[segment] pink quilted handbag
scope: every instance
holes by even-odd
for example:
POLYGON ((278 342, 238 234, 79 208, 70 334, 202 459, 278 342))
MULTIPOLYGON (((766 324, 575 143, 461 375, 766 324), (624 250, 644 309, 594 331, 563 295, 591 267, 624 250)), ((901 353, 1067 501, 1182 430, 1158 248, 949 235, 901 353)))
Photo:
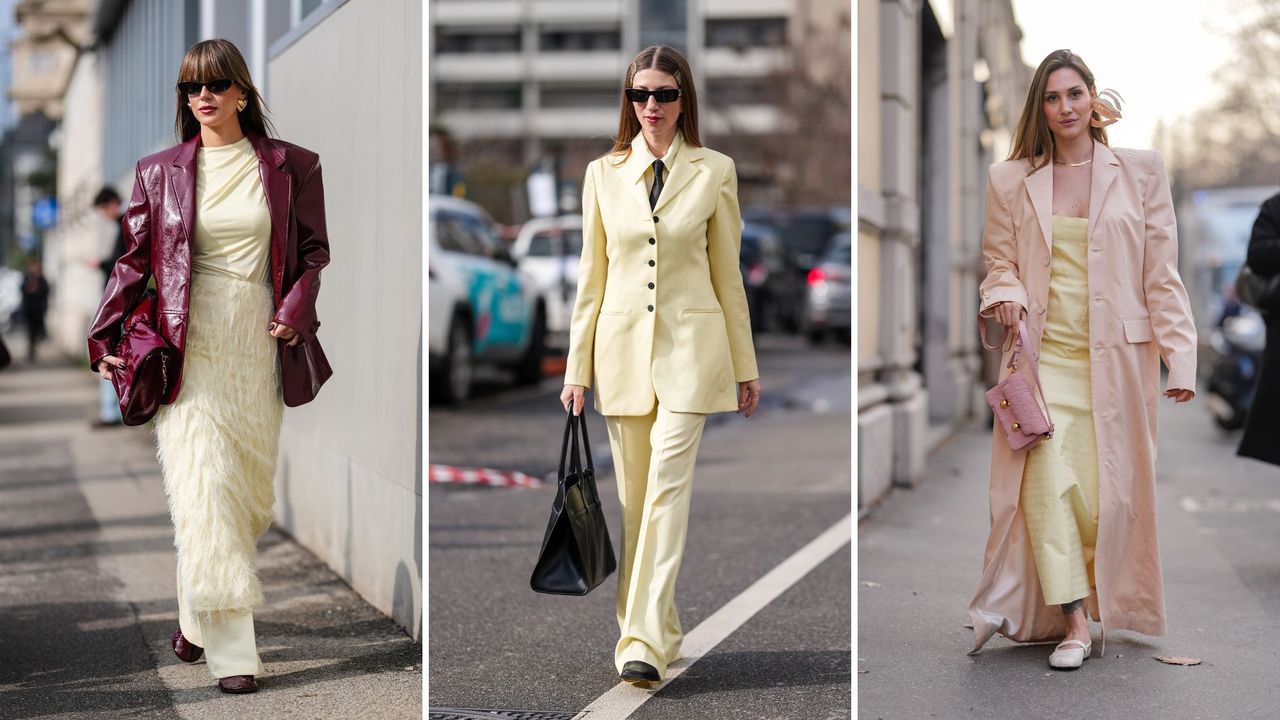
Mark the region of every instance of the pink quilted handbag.
MULTIPOLYGON (((1054 427, 1044 398, 1035 358, 1027 358, 1043 408, 1037 403, 1036 398, 1023 375, 1017 372, 1017 363, 1024 345, 1030 345, 1025 324, 1020 321, 1018 325, 1018 334, 1014 339, 1014 347, 1007 366, 1010 371, 1010 375, 988 391, 985 396, 998 421, 1005 431, 1010 448, 1015 451, 1030 449, 1053 435, 1054 427)), ((987 345, 985 323, 979 318, 980 335, 984 348, 991 350, 1001 349, 987 345)))

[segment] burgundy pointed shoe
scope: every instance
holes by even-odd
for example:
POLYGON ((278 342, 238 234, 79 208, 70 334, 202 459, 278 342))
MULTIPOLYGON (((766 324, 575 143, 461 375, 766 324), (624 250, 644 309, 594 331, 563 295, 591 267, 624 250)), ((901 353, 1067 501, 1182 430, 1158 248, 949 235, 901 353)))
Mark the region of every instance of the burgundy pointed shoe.
POLYGON ((218 679, 218 687, 222 692, 227 693, 239 694, 256 692, 259 688, 259 686, 252 675, 238 675, 218 679))
POLYGON ((188 663, 193 663, 199 660, 203 654, 203 648, 193 644, 184 637, 180 629, 174 631, 172 638, 172 647, 175 654, 181 661, 188 663))

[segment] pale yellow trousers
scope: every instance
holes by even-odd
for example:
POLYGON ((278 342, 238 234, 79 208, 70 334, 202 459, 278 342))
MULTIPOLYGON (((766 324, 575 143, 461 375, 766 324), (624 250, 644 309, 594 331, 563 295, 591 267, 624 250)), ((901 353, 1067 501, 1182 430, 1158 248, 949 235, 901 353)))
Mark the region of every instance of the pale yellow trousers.
POLYGON ((621 636, 615 648, 615 664, 620 673, 626 661, 645 661, 664 676, 668 665, 679 658, 683 634, 674 603, 675 584, 685 546, 694 467, 706 416, 702 414, 670 412, 656 403, 653 411, 644 416, 606 416, 623 518, 616 610, 621 636))
POLYGON ((257 651, 252 612, 228 612, 196 616, 188 611, 184 597, 185 593, 179 575, 177 588, 179 624, 183 636, 191 643, 204 649, 203 657, 211 674, 215 679, 241 675, 263 676, 265 672, 257 651))

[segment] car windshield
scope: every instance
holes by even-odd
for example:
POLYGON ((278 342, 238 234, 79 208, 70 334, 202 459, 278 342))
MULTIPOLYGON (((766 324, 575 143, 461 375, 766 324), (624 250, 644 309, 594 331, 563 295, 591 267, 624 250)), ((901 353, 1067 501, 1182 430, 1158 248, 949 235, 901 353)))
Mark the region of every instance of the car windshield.
MULTIPOLYGON (((556 244, 554 231, 548 229, 536 232, 531 238, 527 257, 553 257, 556 244)), ((572 255, 580 255, 582 248, 582 234, 580 229, 564 229, 563 234, 563 254, 572 255)))
POLYGON ((816 255, 824 249, 831 237, 839 231, 838 225, 830 218, 826 216, 800 215, 794 216, 766 213, 749 213, 749 220, 769 226, 775 230, 779 238, 791 254, 805 254, 816 255))
POLYGON ((834 242, 823 258, 823 263, 836 264, 851 264, 851 245, 847 237, 841 237, 834 242))

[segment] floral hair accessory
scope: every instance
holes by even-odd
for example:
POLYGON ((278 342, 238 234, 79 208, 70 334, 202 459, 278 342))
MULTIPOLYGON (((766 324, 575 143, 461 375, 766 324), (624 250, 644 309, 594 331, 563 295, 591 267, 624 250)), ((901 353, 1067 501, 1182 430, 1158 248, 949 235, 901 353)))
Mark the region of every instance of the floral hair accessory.
POLYGON ((1094 127, 1103 128, 1113 124, 1123 118, 1121 108, 1124 100, 1119 93, 1111 89, 1103 89, 1094 100, 1092 104, 1093 116, 1090 120, 1090 125, 1094 127))

